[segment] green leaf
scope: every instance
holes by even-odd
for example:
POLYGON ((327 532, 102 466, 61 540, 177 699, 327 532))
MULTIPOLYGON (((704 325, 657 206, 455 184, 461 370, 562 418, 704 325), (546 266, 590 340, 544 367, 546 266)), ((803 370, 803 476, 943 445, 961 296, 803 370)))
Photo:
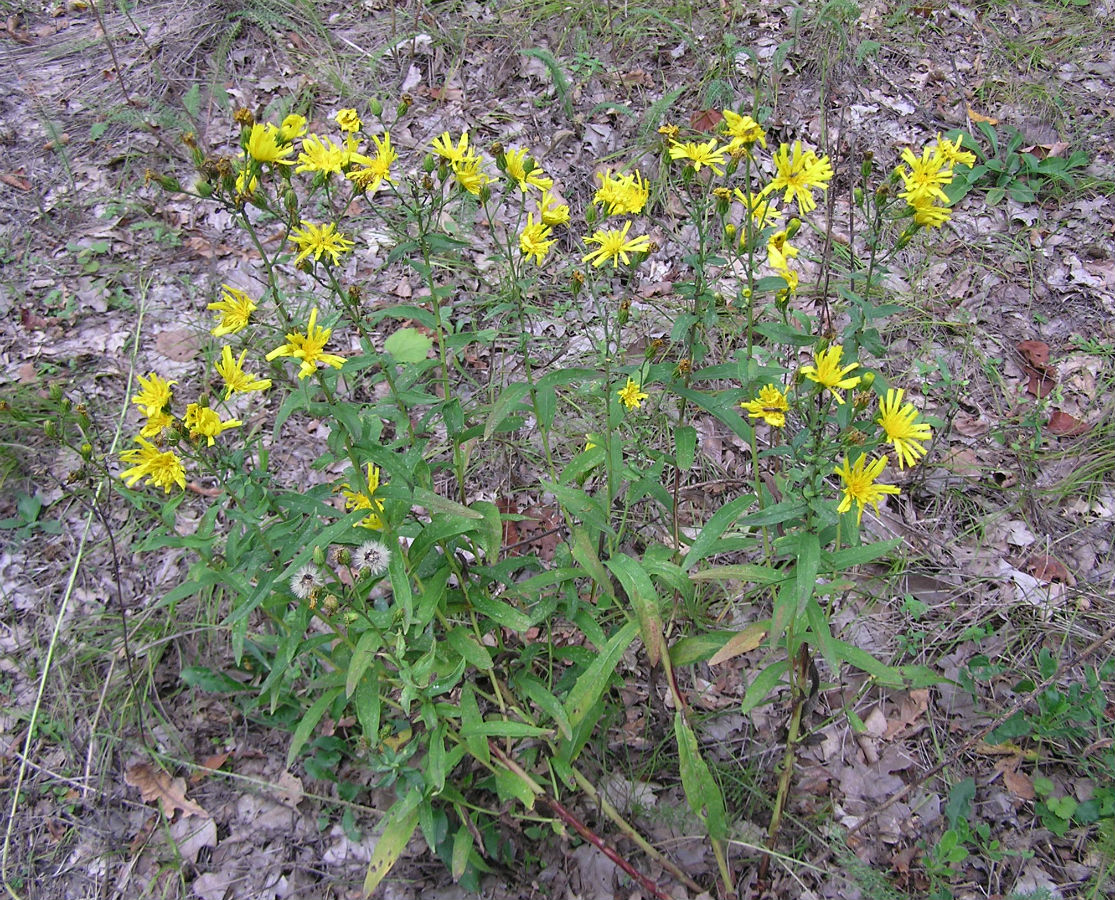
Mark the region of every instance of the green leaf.
POLYGON ((708 766, 700 754, 696 737, 679 710, 675 714, 674 730, 679 752, 679 766, 684 791, 691 810, 704 821, 709 835, 713 840, 723 840, 727 835, 726 810, 723 795, 708 766))
POLYGON ((509 385, 503 390, 493 406, 486 422, 482 438, 487 441, 503 421, 516 410, 524 396, 529 392, 529 384, 518 382, 509 385))
POLYGON ((290 767, 309 738, 316 726, 335 699, 341 694, 342 688, 337 687, 323 693, 304 715, 295 730, 287 756, 286 767, 290 767))
POLYGON ((866 673, 885 686, 896 688, 905 688, 905 682, 899 670, 884 664, 868 653, 848 643, 834 639, 834 648, 837 658, 842 660, 866 673))
POLYGON ((363 633, 357 643, 350 660, 346 676, 345 693, 346 697, 352 697, 357 685, 373 660, 375 652, 380 648, 382 642, 378 633, 372 629, 363 633))
POLYGON ((487 739, 481 732, 483 721, 472 685, 467 682, 462 689, 459 705, 461 717, 460 735, 471 755, 477 758, 481 762, 487 764, 490 759, 490 750, 487 739))
POLYGON ((692 468, 694 461, 697 435, 694 427, 686 425, 675 428, 675 451, 677 466, 681 471, 688 471, 692 468))
POLYGON ((474 609, 499 626, 508 628, 516 632, 523 632, 530 628, 532 624, 530 617, 503 601, 489 596, 482 590, 469 592, 469 600, 474 609))
POLYGON ((530 700, 534 702, 541 710, 552 718, 564 737, 568 740, 573 736, 572 729, 565 712, 560 702, 546 687, 543 683, 532 675, 524 672, 519 674, 514 681, 515 687, 530 700))
POLYGON ((601 589, 607 597, 614 600, 615 596, 611 578, 607 569, 600 560, 587 531, 583 526, 578 525, 573 527, 572 541, 569 549, 574 559, 601 589))
POLYGON ((412 327, 405 327, 397 330, 386 339, 384 348, 398 363, 409 364, 417 363, 425 360, 429 351, 432 347, 432 340, 426 335, 412 327))
POLYGON ((490 671, 493 667, 493 662, 486 648, 480 644, 470 630, 463 626, 459 626, 447 632, 446 639, 448 644, 472 666, 483 671, 490 671))
POLYGON ((512 799, 518 799, 528 811, 534 808, 535 794, 530 787, 519 775, 504 768, 498 768, 495 773, 495 778, 497 793, 501 801, 505 802, 512 799))
POLYGON ((738 564, 734 565, 715 566, 692 573, 688 577, 695 582, 700 582, 736 580, 763 585, 770 585, 779 584, 788 580, 789 576, 787 572, 756 564, 738 564))
POLYGON ((618 578, 635 610, 639 622, 642 639, 647 651, 648 658, 652 667, 657 666, 665 647, 663 625, 659 608, 659 598, 649 576, 637 561, 627 555, 621 554, 613 557, 607 561, 607 566, 618 578))
POLYGON ((807 531, 802 534, 799 542, 795 570, 796 603, 798 609, 802 609, 813 596, 815 590, 820 560, 820 545, 819 538, 815 532, 807 531))
POLYGON ((835 552, 822 552, 821 556, 825 570, 835 573, 856 566, 862 565, 888 555, 896 549, 901 543, 901 537, 886 541, 878 541, 855 547, 845 548, 835 552))
POLYGON ((446 498, 434 492, 421 487, 415 487, 413 493, 413 503, 423 506, 432 512, 440 512, 462 518, 476 521, 485 518, 483 513, 446 498))
POLYGON ((419 794, 415 792, 398 801, 389 809, 385 819, 385 827, 376 844, 367 871, 363 886, 364 896, 369 897, 376 889, 394 865, 414 834, 418 824, 419 813, 418 808, 419 794))
POLYGON ((503 525, 502 516, 498 507, 490 501, 478 500, 471 503, 471 508, 483 515, 484 519, 483 527, 477 529, 476 538, 484 554, 486 561, 490 564, 494 563, 498 558, 503 539, 503 525))
POLYGON ((774 689, 780 682, 783 676, 788 670, 788 661, 782 660, 772 664, 761 671, 749 685, 741 705, 741 713, 746 714, 768 698, 774 689))
POLYGON ((451 874, 454 882, 459 882, 466 869, 469 856, 473 846, 473 837, 469 828, 462 824, 454 835, 451 854, 451 874))
POLYGON ((247 687, 224 673, 216 672, 206 667, 196 666, 182 668, 178 677, 188 686, 212 693, 235 693, 249 689, 247 687))
POLYGON ((199 117, 200 111, 200 83, 194 82, 182 97, 183 107, 190 117, 195 120, 199 117))
POLYGON ((976 793, 976 786, 973 778, 969 777, 952 786, 949 792, 949 798, 944 811, 951 828, 955 828, 959 819, 968 817, 971 811, 971 805, 976 793))
POLYGON ((639 628, 639 622, 631 620, 615 633, 591 664, 576 681, 566 700, 565 708, 568 720, 572 728, 576 729, 607 688, 609 680, 623 653, 634 638, 639 628))
POLYGON ((730 525, 749 507, 755 502, 754 494, 746 494, 728 502, 709 518, 700 533, 690 546, 681 564, 683 569, 689 569, 708 555, 714 553, 717 542, 730 525))
POLYGON ((357 684, 354 695, 354 708, 364 736, 371 746, 377 746, 379 742, 379 733, 382 710, 376 671, 372 669, 367 672, 365 677, 357 684))

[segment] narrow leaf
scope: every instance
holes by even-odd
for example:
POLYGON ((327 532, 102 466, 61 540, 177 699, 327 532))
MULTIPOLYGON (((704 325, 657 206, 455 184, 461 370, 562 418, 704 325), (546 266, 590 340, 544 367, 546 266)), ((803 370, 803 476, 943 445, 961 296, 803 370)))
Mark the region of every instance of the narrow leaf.
POLYGON ((567 698, 565 706, 568 720, 572 728, 576 729, 583 719, 604 693, 609 680, 623 653, 634 638, 639 628, 639 622, 632 620, 615 633, 589 667, 581 674, 567 698))
POLYGON ((289 768, 294 761, 328 708, 342 691, 342 687, 336 687, 326 692, 316 700, 300 721, 295 730, 287 756, 286 767, 289 768))
POLYGON ((640 626, 641 635, 652 667, 658 666, 664 647, 663 625, 659 608, 659 599, 649 576, 637 561, 629 556, 621 554, 607 560, 607 567, 616 575, 623 587, 636 613, 640 626))
POLYGON ((374 848, 363 886, 364 896, 369 898, 394 865, 410 840, 417 827, 419 815, 417 803, 412 803, 409 797, 392 806, 387 815, 385 828, 374 848))
POLYGON ((675 715, 675 735, 679 751, 679 766, 684 791, 691 810, 704 821, 710 837, 714 840, 722 840, 727 836, 726 809, 722 793, 700 753, 696 737, 679 710, 675 715))

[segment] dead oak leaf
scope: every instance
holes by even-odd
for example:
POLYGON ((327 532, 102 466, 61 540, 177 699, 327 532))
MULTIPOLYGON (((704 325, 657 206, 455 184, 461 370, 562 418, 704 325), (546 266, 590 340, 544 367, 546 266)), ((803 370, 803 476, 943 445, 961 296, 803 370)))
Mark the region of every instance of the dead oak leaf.
POLYGON ((691 126, 695 131, 704 132, 712 132, 724 117, 720 110, 710 108, 708 109, 700 110, 692 114, 690 121, 691 126))
POLYGON ((1039 399, 1043 398, 1049 394, 1057 382, 1057 376, 1056 369, 1049 363, 1049 345, 1043 341, 1033 340, 1023 340, 1015 347, 1022 358, 1024 371, 1029 377, 1029 382, 1026 389, 1027 393, 1039 399))
POLYGON ((1088 423, 1080 420, 1056 408, 1051 414, 1047 429, 1054 435, 1065 437, 1075 437, 1087 433, 1092 426, 1088 423))
POLYGON ((1066 584, 1071 586, 1075 584, 1075 579, 1064 564, 1054 557, 1047 554, 1034 554, 1027 558, 1021 566, 1022 570, 1044 583, 1056 583, 1066 584))
POLYGON ((142 799, 146 802, 157 801, 165 816, 172 817, 180 810, 184 816, 196 815, 209 818, 209 813, 185 796, 186 782, 181 778, 173 778, 168 774, 145 763, 136 763, 128 768, 125 773, 125 783, 140 790, 142 799))

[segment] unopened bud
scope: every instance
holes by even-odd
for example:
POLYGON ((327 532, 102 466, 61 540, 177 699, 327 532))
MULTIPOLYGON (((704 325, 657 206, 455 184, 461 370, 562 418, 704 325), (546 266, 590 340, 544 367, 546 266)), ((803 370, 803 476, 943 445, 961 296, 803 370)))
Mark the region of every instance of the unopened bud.
POLYGON ((195 190, 197 194, 203 198, 210 198, 214 192, 213 186, 206 179, 200 179, 195 185, 195 190))
POLYGON ((373 117, 377 117, 381 116, 383 109, 382 105, 378 99, 373 98, 369 103, 369 109, 373 117))
POLYGON ((91 459, 93 451, 92 445, 88 442, 83 442, 80 447, 80 455, 85 461, 89 461, 91 459))
POLYGON ((326 560, 326 555, 324 550, 319 546, 315 546, 312 553, 313 562, 319 567, 324 565, 326 560))

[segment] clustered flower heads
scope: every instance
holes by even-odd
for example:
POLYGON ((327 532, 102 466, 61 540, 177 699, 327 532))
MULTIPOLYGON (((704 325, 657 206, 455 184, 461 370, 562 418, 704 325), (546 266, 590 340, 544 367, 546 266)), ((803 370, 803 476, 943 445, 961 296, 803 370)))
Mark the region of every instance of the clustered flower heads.
POLYGON ((954 167, 959 165, 972 166, 975 162, 975 155, 962 149, 962 136, 958 134, 954 143, 938 135, 935 145, 925 147, 919 158, 908 147, 900 154, 905 165, 895 168, 895 174, 905 187, 898 195, 907 202, 913 213, 915 223, 920 226, 940 227, 951 217, 950 199, 943 189, 953 182, 954 167))
MULTIPOLYGON (((874 423, 880 427, 882 441, 892 444, 901 469, 918 463, 927 454, 925 443, 932 438, 931 425, 918 421, 919 411, 910 403, 903 403, 904 390, 889 388, 879 400, 879 413, 874 423)), ((867 454, 861 452, 853 462, 846 456, 833 472, 843 480, 843 495, 837 510, 842 513, 850 510, 853 503, 857 505, 857 523, 861 521, 865 506, 872 505, 878 512, 878 504, 885 496, 899 493, 899 487, 876 483, 889 461, 886 454, 869 461, 867 454)), ((815 350, 813 363, 800 368, 799 374, 820 389, 820 396, 828 395, 840 405, 846 404, 841 391, 853 389, 862 383, 871 383, 873 377, 853 373, 861 366, 856 362, 844 363, 842 345, 815 350)), ((761 386, 757 398, 740 403, 750 418, 760 420, 774 429, 785 429, 791 407, 788 392, 776 383, 761 386)))

